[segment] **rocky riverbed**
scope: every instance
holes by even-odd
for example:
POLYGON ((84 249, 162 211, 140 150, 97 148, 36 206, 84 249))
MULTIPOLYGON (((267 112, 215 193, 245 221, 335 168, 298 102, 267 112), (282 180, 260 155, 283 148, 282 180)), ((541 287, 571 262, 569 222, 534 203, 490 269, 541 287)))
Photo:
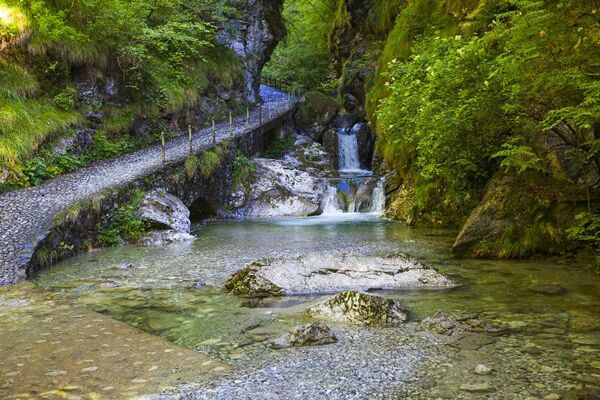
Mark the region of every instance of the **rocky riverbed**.
MULTIPOLYGON (((148 390, 164 398, 215 399, 297 398, 310 399, 352 399, 375 398, 436 399, 566 399, 597 398, 600 348, 600 299, 598 278, 575 265, 556 265, 549 260, 524 262, 457 261, 447 255, 453 238, 453 232, 413 230, 366 215, 300 218, 245 222, 221 222, 193 228, 197 241, 158 247, 127 246, 80 255, 40 274, 33 282, 43 290, 53 291, 60 301, 117 319, 169 345, 191 351, 232 368, 204 380, 205 374, 183 376, 174 383, 159 375, 148 390), (399 251, 432 266, 460 286, 451 288, 369 292, 400 303, 410 314, 409 320, 392 326, 363 326, 318 319, 330 329, 337 342, 315 346, 274 348, 272 342, 299 326, 318 322, 304 311, 333 295, 321 294, 254 299, 228 294, 223 285, 232 273, 260 258, 288 259, 312 252, 341 252, 359 257, 384 255, 399 251), (540 293, 539 286, 558 285, 565 289, 556 294, 540 293), (578 396, 586 390, 588 397, 578 396)), ((18 335, 43 370, 68 370, 53 366, 35 342, 46 338, 22 328, 18 335)), ((110 386, 110 376, 91 381, 81 369, 69 373, 77 383, 80 398, 93 392, 110 399, 96 385, 110 386)), ((35 377, 33 373, 4 391, 6 397, 31 392, 35 377)), ((14 312, 9 288, 1 293, 4 317, 14 312)), ((126 380, 118 384, 119 390, 139 393, 139 384, 126 380)), ((29 323, 43 325, 48 311, 27 316, 29 323)), ((3 374, 4 383, 23 361, 15 360, 3 374)), ((56 318, 51 327, 65 329, 69 321, 56 318)), ((19 346, 2 351, 15 356, 26 353, 19 346)), ((150 359, 146 370, 160 364, 150 359)))

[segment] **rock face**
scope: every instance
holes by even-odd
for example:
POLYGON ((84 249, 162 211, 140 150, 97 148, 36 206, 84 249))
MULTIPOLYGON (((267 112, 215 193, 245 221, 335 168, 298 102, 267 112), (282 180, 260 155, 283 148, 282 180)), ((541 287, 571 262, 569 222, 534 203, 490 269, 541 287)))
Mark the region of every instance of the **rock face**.
POLYGON ((235 204, 240 214, 247 218, 253 218, 283 216, 306 216, 317 213, 320 207, 324 192, 324 186, 320 179, 304 171, 297 169, 293 163, 281 160, 261 159, 255 159, 256 169, 255 180, 247 194, 241 187, 234 195, 235 204))
POLYGON ((293 328, 290 332, 274 340, 271 344, 272 347, 278 349, 293 347, 312 346, 336 343, 337 339, 335 335, 327 325, 320 323, 311 323, 306 325, 293 328))
POLYGON ((359 325, 396 325, 405 322, 409 319, 409 314, 407 310, 396 301, 378 296, 352 291, 346 291, 340 293, 333 297, 306 310, 307 315, 314 318, 359 325))
POLYGON ((287 295, 318 293, 334 293, 345 290, 353 290, 366 291, 376 289, 405 289, 429 287, 451 287, 456 285, 429 266, 404 255, 395 255, 384 257, 350 255, 343 253, 322 253, 318 252, 292 258, 268 259, 258 260, 233 275, 227 283, 234 293, 252 296, 287 295))
POLYGON ((301 103, 295 116, 296 127, 314 141, 323 143, 323 135, 330 125, 334 118, 337 114, 339 106, 334 98, 317 92, 311 92, 305 95, 305 100, 301 103))
POLYGON ((362 122, 357 124, 353 127, 353 131, 356 133, 358 144, 360 161, 362 165, 369 167, 372 165, 373 151, 375 143, 375 136, 367 123, 362 122))
POLYGON ((247 101, 256 102, 259 98, 260 77, 263 67, 270 57, 278 42, 284 38, 286 33, 285 27, 281 13, 284 0, 248 0, 243 21, 230 21, 234 26, 222 30, 217 36, 217 40, 230 48, 241 57, 244 67, 244 79, 247 101))

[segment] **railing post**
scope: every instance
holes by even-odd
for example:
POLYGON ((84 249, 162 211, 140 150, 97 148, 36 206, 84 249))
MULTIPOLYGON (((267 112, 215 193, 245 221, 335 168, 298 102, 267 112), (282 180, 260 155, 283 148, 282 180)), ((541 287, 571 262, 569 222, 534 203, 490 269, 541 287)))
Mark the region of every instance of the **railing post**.
POLYGON ((191 125, 188 125, 189 141, 189 154, 192 155, 193 153, 193 149, 192 134, 192 130, 191 125))
POLYGON ((162 163, 165 163, 166 161, 166 146, 165 142, 164 131, 161 131, 161 149, 162 163))
POLYGON ((212 117, 212 137, 213 145, 216 145, 216 129, 214 117, 212 117))

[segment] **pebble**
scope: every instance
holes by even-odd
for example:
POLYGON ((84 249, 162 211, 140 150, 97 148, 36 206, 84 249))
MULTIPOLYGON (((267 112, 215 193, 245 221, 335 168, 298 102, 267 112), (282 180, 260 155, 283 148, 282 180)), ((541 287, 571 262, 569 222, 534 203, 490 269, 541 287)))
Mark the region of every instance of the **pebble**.
POLYGON ((482 364, 478 364, 475 368, 474 372, 479 375, 487 375, 491 373, 492 372, 492 368, 482 364))
POLYGON ((88 372, 93 372, 97 370, 99 368, 95 366, 91 366, 93 367, 88 367, 81 369, 80 373, 81 372, 83 373, 88 372))

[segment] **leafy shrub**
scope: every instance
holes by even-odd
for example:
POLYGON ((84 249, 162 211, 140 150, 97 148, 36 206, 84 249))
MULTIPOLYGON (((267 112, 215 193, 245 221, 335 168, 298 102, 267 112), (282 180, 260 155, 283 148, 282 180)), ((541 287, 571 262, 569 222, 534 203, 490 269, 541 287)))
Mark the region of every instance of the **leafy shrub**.
POLYGON ((242 155, 236 157, 233 163, 233 175, 232 186, 233 190, 234 190, 241 186, 247 191, 250 190, 250 187, 254 178, 254 175, 256 171, 256 165, 253 161, 242 155))
POLYGON ((294 149, 295 139, 294 135, 289 135, 281 139, 278 138, 274 140, 267 144, 268 149, 264 152, 264 157, 274 159, 278 159, 282 157, 287 153, 294 149))
POLYGON ((130 201, 103 217, 103 221, 96 228, 99 244, 104 247, 108 247, 120 245, 123 241, 136 242, 145 235, 149 228, 147 223, 136 217, 136 213, 144 199, 145 193, 138 190, 133 193, 130 201))

